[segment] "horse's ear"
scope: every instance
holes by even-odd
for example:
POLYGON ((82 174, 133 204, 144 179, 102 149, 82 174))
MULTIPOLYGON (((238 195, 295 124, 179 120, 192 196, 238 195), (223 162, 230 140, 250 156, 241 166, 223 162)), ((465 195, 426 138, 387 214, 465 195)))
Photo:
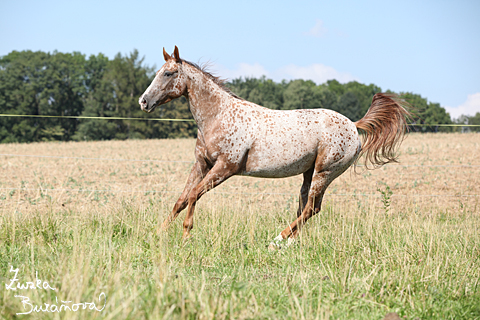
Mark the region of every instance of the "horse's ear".
POLYGON ((171 57, 165 50, 165 48, 163 48, 163 52, 164 58, 166 62, 171 59, 171 57))
POLYGON ((176 45, 174 51, 173 55, 174 59, 175 57, 176 62, 181 63, 182 61, 179 55, 179 51, 177 46, 176 45))

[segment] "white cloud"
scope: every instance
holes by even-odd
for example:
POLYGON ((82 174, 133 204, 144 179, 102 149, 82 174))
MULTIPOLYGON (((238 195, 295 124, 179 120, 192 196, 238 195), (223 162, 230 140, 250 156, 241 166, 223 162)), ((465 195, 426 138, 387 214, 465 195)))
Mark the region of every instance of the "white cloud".
POLYGON ((327 32, 327 29, 326 29, 322 20, 316 19, 316 22, 314 26, 306 33, 307 35, 319 38, 325 36, 327 32))
POLYGON ((318 84, 324 83, 328 80, 335 79, 342 83, 344 83, 358 79, 349 73, 337 71, 332 67, 321 64, 314 64, 307 66, 299 66, 292 64, 278 68, 277 70, 269 71, 258 63, 252 64, 242 63, 237 66, 237 69, 229 69, 219 65, 215 66, 214 70, 218 70, 218 72, 213 72, 222 78, 233 79, 241 77, 253 77, 257 78, 264 76, 275 81, 290 80, 300 79, 307 80, 311 80, 318 84))
POLYGON ((309 30, 308 31, 303 33, 304 35, 317 38, 321 38, 328 36, 333 36, 341 38, 349 38, 348 34, 341 30, 337 29, 327 29, 324 24, 325 23, 321 20, 317 19, 315 21, 315 25, 309 30))
POLYGON ((456 107, 452 107, 446 106, 445 108, 452 118, 452 119, 456 119, 461 115, 467 115, 472 116, 476 114, 478 112, 480 112, 480 92, 468 95, 467 100, 462 104, 456 107))

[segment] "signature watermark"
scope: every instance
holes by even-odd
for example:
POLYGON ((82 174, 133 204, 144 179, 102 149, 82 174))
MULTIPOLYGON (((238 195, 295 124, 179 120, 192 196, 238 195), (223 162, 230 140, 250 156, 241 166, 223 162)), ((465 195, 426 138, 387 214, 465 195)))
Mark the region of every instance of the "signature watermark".
MULTIPOLYGON (((60 300, 60 304, 58 301, 58 297, 55 297, 55 304, 44 303, 39 305, 33 303, 28 296, 18 294, 14 294, 15 298, 20 298, 25 312, 17 313, 15 315, 22 315, 29 314, 33 312, 53 312, 51 313, 66 311, 75 311, 88 309, 89 310, 95 310, 99 312, 103 311, 106 305, 106 295, 102 291, 98 298, 98 306, 103 306, 99 309, 94 301, 90 302, 85 302, 73 303, 73 301, 66 301, 60 300)), ((14 291, 19 293, 25 290, 43 290, 58 291, 58 289, 50 285, 47 280, 42 280, 38 278, 38 272, 35 273, 35 281, 23 281, 18 278, 19 268, 15 269, 11 265, 9 273, 14 273, 13 278, 8 280, 5 284, 6 290, 14 291)))

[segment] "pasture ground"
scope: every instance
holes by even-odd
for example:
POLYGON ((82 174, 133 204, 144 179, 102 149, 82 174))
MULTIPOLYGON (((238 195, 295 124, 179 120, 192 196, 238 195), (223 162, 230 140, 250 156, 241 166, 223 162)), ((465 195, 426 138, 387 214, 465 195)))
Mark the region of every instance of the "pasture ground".
POLYGON ((402 319, 480 319, 480 134, 410 134, 401 146, 400 162, 371 171, 358 167, 359 175, 349 170, 331 184, 324 199, 322 211, 306 224, 297 244, 285 250, 268 252, 267 244, 295 218, 301 176, 278 180, 234 177, 202 198, 197 205, 193 237, 184 244, 181 239, 183 212, 167 232, 157 234, 156 230, 171 209, 182 189, 193 162, 194 140, 168 140, 14 144, 0 145, 0 319, 237 319, 382 319, 388 312, 397 312, 402 319), (36 282, 36 276, 58 290, 40 289, 6 290, 13 277, 10 267, 18 268, 17 283, 36 282), (102 292, 107 296, 103 311, 84 309, 53 312, 56 306, 93 302, 101 309, 104 303, 102 292), (51 312, 32 311, 28 316, 15 314, 28 312, 36 305, 51 312))

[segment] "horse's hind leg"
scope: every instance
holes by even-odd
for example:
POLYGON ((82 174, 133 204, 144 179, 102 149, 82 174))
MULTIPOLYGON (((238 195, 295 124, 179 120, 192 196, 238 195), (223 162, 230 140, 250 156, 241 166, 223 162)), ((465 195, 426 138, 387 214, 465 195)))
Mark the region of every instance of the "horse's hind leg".
POLYGON ((326 171, 327 172, 314 172, 312 179, 311 186, 309 191, 308 198, 307 202, 300 216, 288 227, 282 231, 281 235, 283 239, 290 238, 295 238, 298 234, 300 230, 307 220, 320 211, 321 207, 321 203, 326 189, 332 180, 330 172, 326 171))
MULTIPOLYGON (((314 167, 303 173, 303 183, 301 189, 300 188, 299 205, 297 211, 297 218, 300 217, 308 201, 308 196, 312 180, 312 178, 314 171, 314 167)), ((294 237, 296 237, 296 233, 295 231, 294 237)))
POLYGON ((288 239, 287 245, 292 243, 299 234, 300 230, 307 220, 320 211, 323 197, 327 188, 333 180, 343 173, 354 161, 358 153, 355 149, 346 151, 350 151, 342 157, 335 159, 338 154, 337 150, 325 150, 317 157, 311 181, 307 202, 300 215, 271 242, 269 248, 274 249, 279 247, 279 243, 283 240, 288 239))
POLYGON ((330 171, 323 171, 319 172, 314 170, 312 177, 307 199, 306 203, 301 214, 270 243, 269 249, 274 249, 279 248, 279 243, 288 238, 287 246, 292 243, 307 220, 320 211, 322 199, 326 189, 330 183, 337 175, 333 176, 330 171))
POLYGON ((308 195, 311 184, 313 174, 314 170, 314 167, 303 173, 303 182, 302 186, 300 190, 299 202, 299 206, 297 212, 297 217, 299 217, 302 213, 307 203, 308 199, 308 195))

